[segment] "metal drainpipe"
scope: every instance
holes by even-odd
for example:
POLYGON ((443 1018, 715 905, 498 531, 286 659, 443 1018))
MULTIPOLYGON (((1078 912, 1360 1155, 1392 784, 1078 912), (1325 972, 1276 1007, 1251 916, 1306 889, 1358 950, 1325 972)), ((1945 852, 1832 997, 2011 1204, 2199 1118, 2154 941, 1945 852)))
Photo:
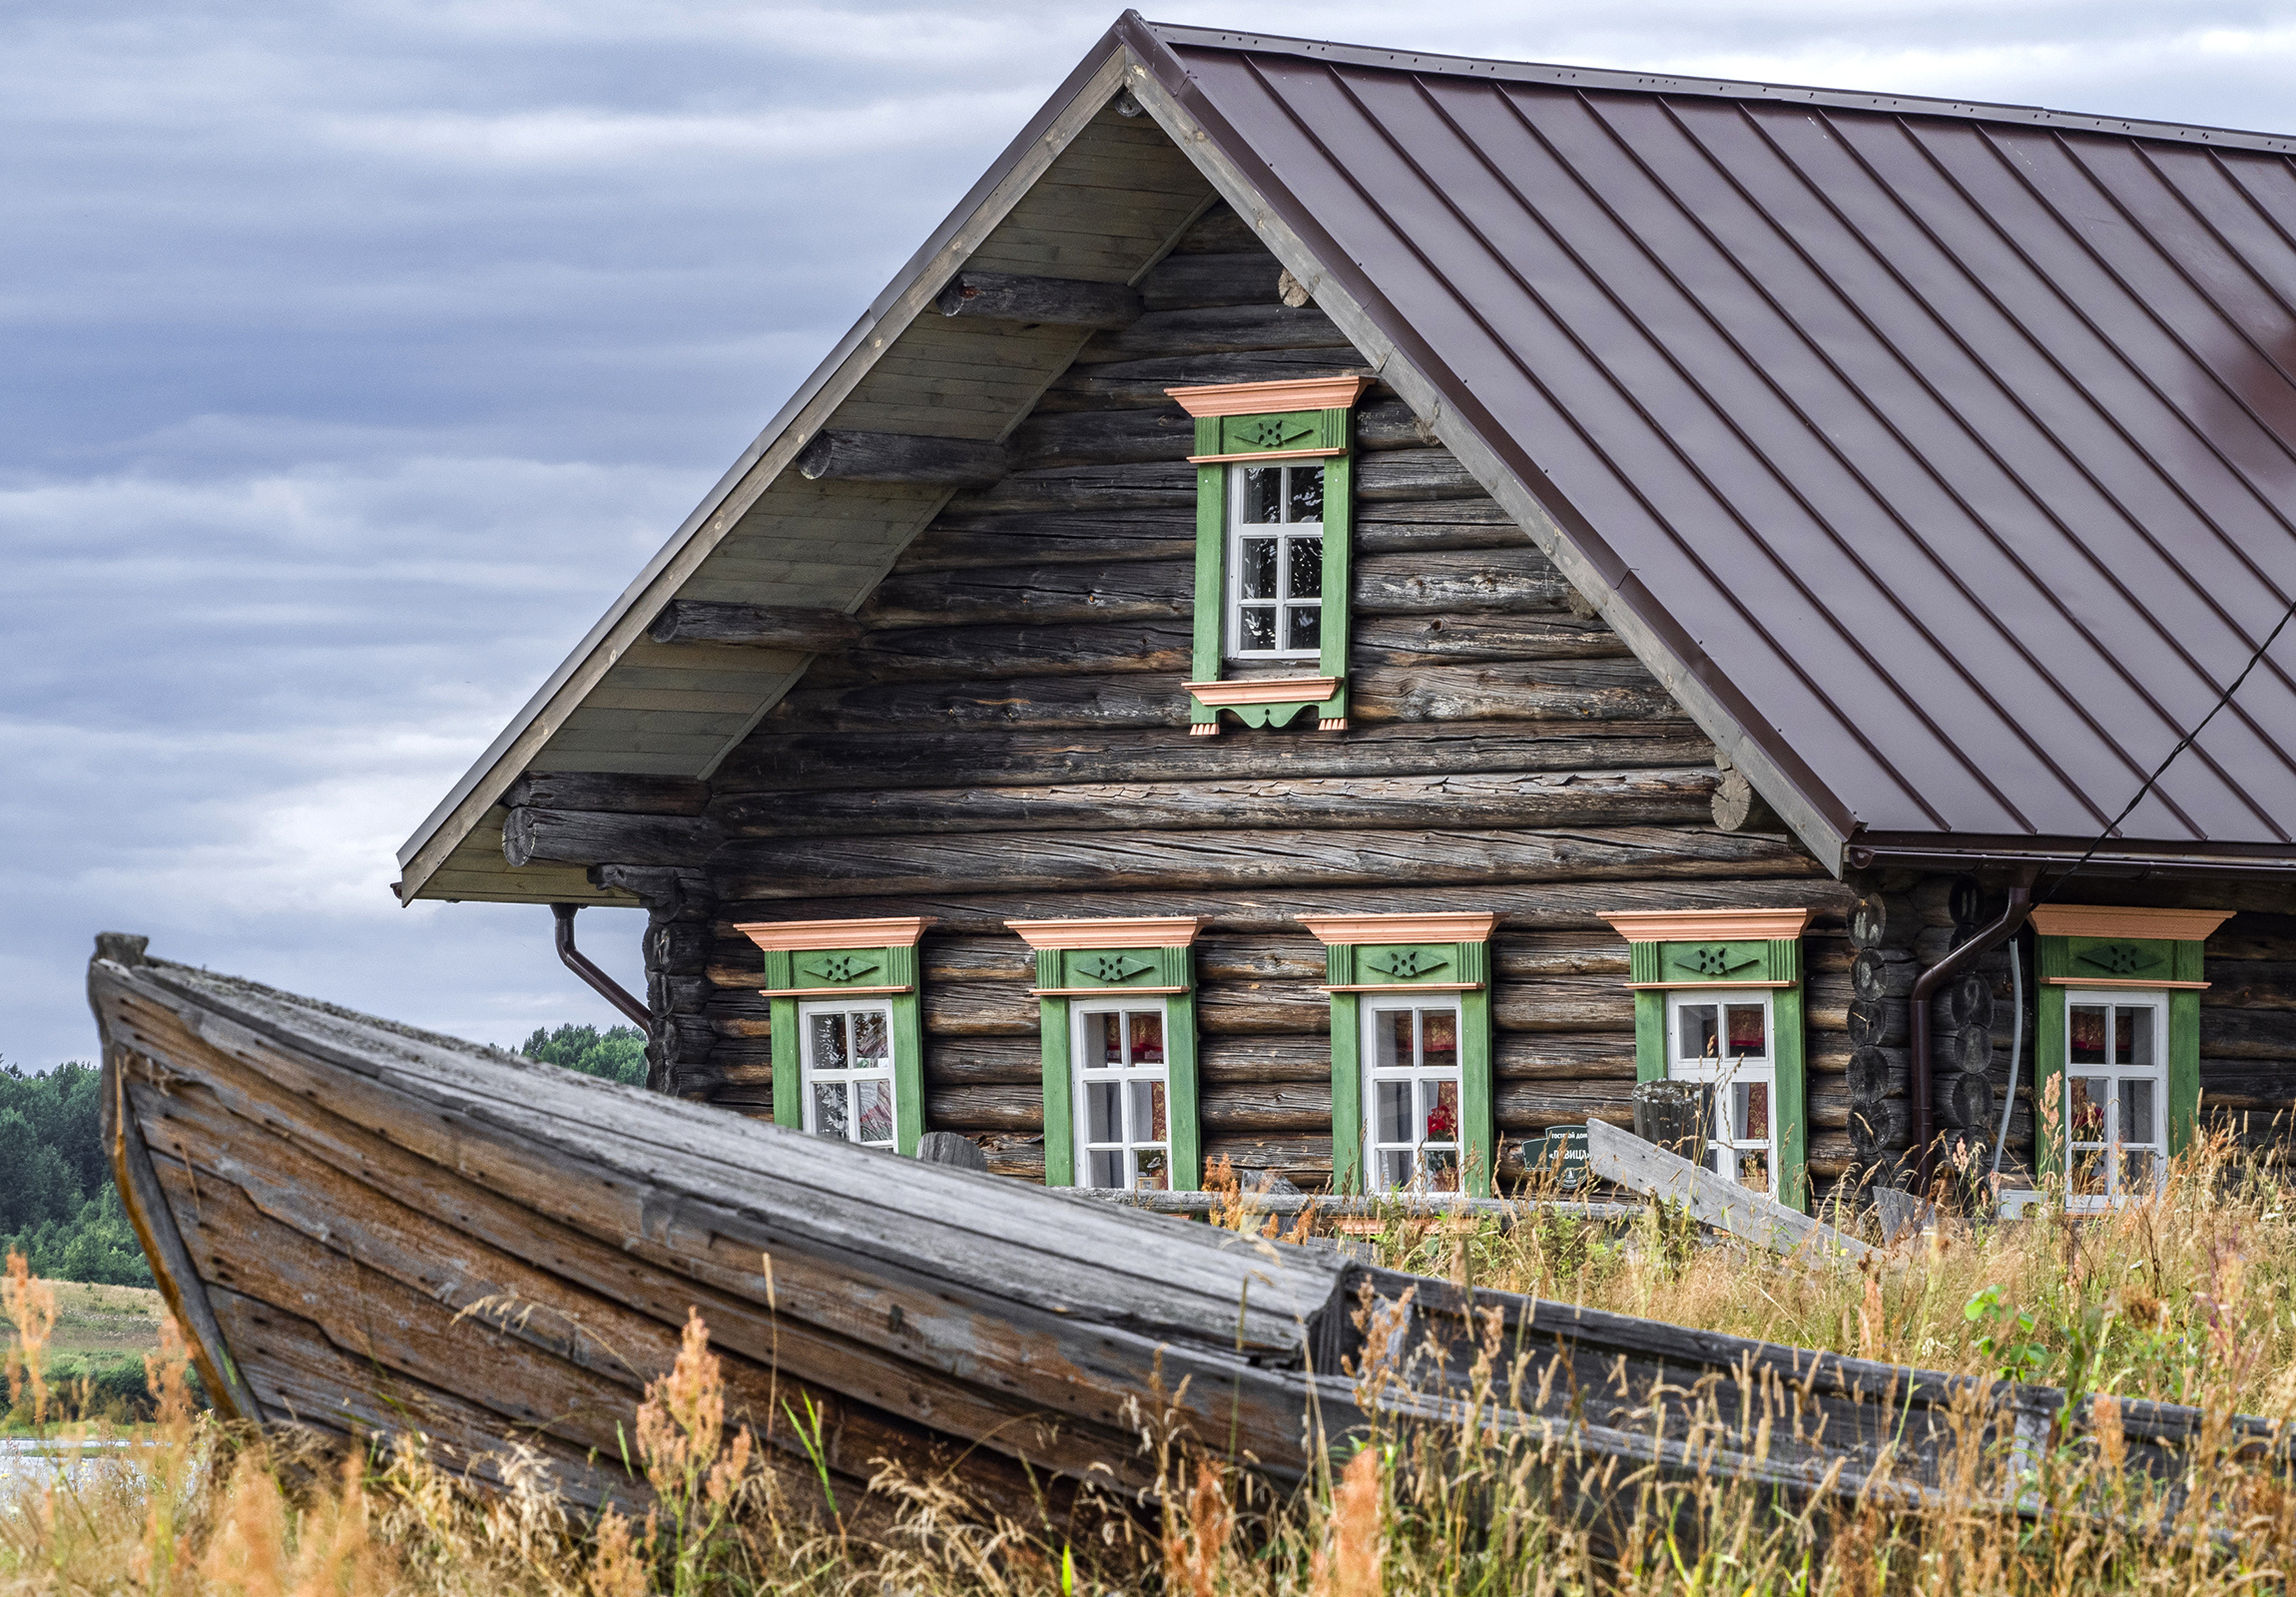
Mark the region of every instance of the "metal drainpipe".
POLYGON ((574 917, 583 905, 576 903, 553 903, 551 907, 556 920, 556 948, 563 962, 639 1027, 650 1028, 651 1016, 649 1009, 577 949, 574 936, 574 917))
POLYGON ((1914 1099, 1913 1133, 1916 1156, 1916 1196, 1926 1195, 1932 1178, 1936 1153, 1930 1001, 1938 987, 2020 929, 2031 910, 2031 890, 2038 869, 2027 866, 2009 890, 2007 906, 1999 920, 1953 950, 1917 979, 1912 995, 1911 1038, 1911 1086, 1914 1099))

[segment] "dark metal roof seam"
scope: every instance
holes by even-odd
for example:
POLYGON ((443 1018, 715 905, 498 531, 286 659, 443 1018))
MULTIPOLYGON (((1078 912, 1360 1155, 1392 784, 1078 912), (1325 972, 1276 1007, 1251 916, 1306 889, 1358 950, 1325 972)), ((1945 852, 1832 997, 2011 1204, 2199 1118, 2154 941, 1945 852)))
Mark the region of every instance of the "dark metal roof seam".
MULTIPOLYGON (((1747 119, 1776 150, 1812 196, 1835 216, 1846 236, 1857 240, 1866 257, 1899 285, 1910 301, 1923 306, 1933 327, 1963 353, 1974 369, 1984 372, 2000 400, 2023 416, 2036 435, 2048 439, 2068 468, 2094 481, 2079 455, 2001 372, 1998 360, 1982 351, 1937 302, 1934 293, 1910 280, 1892 253, 1841 208, 1834 190, 1792 157, 1758 115, 1747 119)), ((2017 329, 2030 353, 2058 374, 2069 390, 2078 393, 2098 420, 2115 431, 2123 431, 2086 383, 2065 368, 2046 342, 2001 298, 1993 285, 1969 268, 1964 253, 1951 248, 1938 236, 1934 223, 1908 204, 1898 185, 1874 170, 1867 155, 1852 139, 1836 138, 1836 147, 1866 175, 1871 189, 1929 243, 1938 260, 1953 268, 1968 289, 1986 301, 2006 323, 2017 329)), ((1859 316, 1876 338, 1897 353, 1907 372, 1945 413, 1954 417, 1963 432, 2060 533, 2067 547, 2079 552, 2108 582, 2112 580, 2085 544, 2051 507, 2050 496, 2031 487, 1960 405, 1948 399, 1923 372, 1923 363, 1904 351, 1901 339, 1887 333, 1861 310, 1859 316)), ((1972 508, 1973 523, 1986 529, 2070 628, 2086 638, 2097 657, 2172 730, 2180 730, 2178 720, 2158 704, 2110 650, 2057 597, 2054 583, 2047 582, 1972 508)), ((2092 695, 2071 693, 2043 672, 2066 708, 2092 728, 2101 746, 2115 753, 2132 777, 2148 769, 2131 751, 2123 748, 2088 708, 2092 695)), ((2064 789, 2101 823, 2109 818, 2108 811, 2068 777, 2064 789)), ((1976 200, 1955 184, 1952 189, 1971 216, 1990 228, 1993 220, 1976 200)), ((2178 809, 2176 818, 2197 837, 2208 830, 2178 809)), ((1813 260, 1812 268, 1832 281, 1835 273, 1813 260)), ((2098 494, 2117 506, 2117 498, 2097 484, 2098 494)), ((2038 269, 2020 254, 2027 270, 2038 276, 2038 269)), ((1944 473, 1935 473, 1942 484, 1952 481, 1944 473)), ((2142 616, 2142 607, 2131 605, 2132 613, 2142 616)), ((2122 511, 2133 527, 2137 518, 2122 511)))
MULTIPOLYGON (((2065 310, 2089 330, 2099 346, 2115 355, 2132 379, 2153 393, 2167 413, 2177 417, 2207 450, 2253 494, 2259 507, 2295 535, 2296 527, 2256 486, 2247 471, 2229 456, 2193 422, 2186 408, 2163 390, 2147 362, 2138 359, 2063 290, 2059 274, 2045 270, 1991 210, 1969 192, 1918 136, 1915 141, 1940 174, 1996 232, 2006 247, 2027 262, 2036 278, 2056 293, 2065 310)), ((2157 310, 2151 296, 2139 291, 2066 216, 2020 164, 2008 158, 1991 130, 1980 127, 1973 132, 1995 156, 2000 168, 2026 193, 2078 252, 2083 253, 2158 329, 2159 334, 2182 350, 2194 368, 2224 387, 2213 367, 2157 310)), ((2209 585, 2196 579, 2185 564, 2155 539, 2145 523, 2099 485, 2125 519, 2132 534, 2157 553, 2165 566, 2175 571, 2202 606, 2215 613, 2246 651, 2255 645, 2214 596, 2209 585)), ((2243 565, 2250 565, 2243 548, 2189 497, 2180 483, 2131 432, 2120 425, 2105 406, 2097 405, 2098 418, 2121 435, 2131 448, 2243 565)), ((2269 829, 2289 841, 2289 835, 2211 754, 2199 750, 2204 765, 2237 799, 2269 829)), ((2157 626, 2150 630, 2184 663, 2191 674, 2212 696, 2220 685, 2191 652, 2178 629, 2157 626)), ((2296 760, 2254 720, 2245 708, 2234 708, 2238 719, 2291 776, 2296 776, 2296 760)), ((2131 229, 2189 285, 2190 279, 2142 226, 2109 194, 2102 197, 2126 218, 2131 229)), ((2133 613, 2144 614, 2123 578, 2093 553, 2090 562, 2097 575, 2122 595, 2133 613)), ((2200 835, 2209 829, 2198 824, 2167 792, 2155 790, 2155 796, 2200 835)), ((2145 688, 2141 696, 2180 735, 2183 722, 2145 688)), ((2103 191, 2067 150, 2063 153, 2083 182, 2103 191)), ((2267 436, 2277 436, 2246 403, 2234 397, 2267 436)), ((2223 319, 2230 320, 2212 298, 2196 291, 2223 319)), ((2272 673, 2288 686, 2288 676, 2275 665, 2272 673)), ((2079 469, 2093 482, 2094 478, 2083 463, 2079 469)), ((2062 147, 2063 140, 2050 135, 2052 144, 2062 147)), ((2290 454, 2291 467, 2296 470, 2296 454, 2290 454)))
MULTIPOLYGON (((1483 330, 1493 347, 1505 351, 1523 380, 1546 395, 1555 412, 1568 422, 1573 408, 1556 395, 1504 335, 1489 323, 1470 295, 1457 288, 1447 271, 1436 266, 1408 230, 1395 222, 1316 131, 1306 125, 1288 97, 1275 92, 1256 62, 1246 61, 1245 68, 1268 89, 1269 98, 1326 157, 1333 169, 1354 185, 1363 203, 1421 263, 1430 278, 1442 285, 1463 313, 1483 330)), ((1551 308, 1483 230, 1455 203, 1362 99, 1341 70, 1325 69, 1368 127, 1376 131, 1399 163, 1412 172, 1468 235, 1474 238, 1503 273, 1511 277, 1527 299, 1539 304, 1558 335, 1575 345, 1592 370, 1603 371, 1605 362, 1571 329, 1568 319, 1551 308)), ((1765 624, 1739 604, 1731 587, 1710 574, 1712 569, 1693 543, 1674 531, 1672 537, 1688 562, 1709 575, 1709 587, 1737 609, 1747 629, 1763 639, 1802 680, 1808 693, 1845 722, 1850 721, 1832 701, 1832 695, 1782 649, 1765 624)), ((1673 442, 1669 430, 1652 419, 1624 385, 1611 378, 1611 385, 1623 401, 1641 415, 1649 432, 1674 453, 1685 471, 1704 484, 1717 501, 1727 505, 1729 500, 1673 442)), ((1474 140, 1459 132, 1446 116, 1445 126, 1452 126, 1461 146, 1478 158, 1563 254, 1579 259, 1503 174, 1487 161, 1474 140)), ((1606 461, 1612 473, 1641 504, 1655 526, 1671 527, 1670 519, 1633 485, 1633 474, 1623 469, 1582 427, 1577 431, 1589 453, 1606 461)), ((1792 566, 1773 552, 1743 515, 1735 517, 1751 542, 1765 550, 1784 581, 1800 586, 1792 566)), ((1875 763, 1904 785, 1891 762, 1859 731, 1859 736, 1875 763)), ((1844 634, 1850 652, 1865 658, 1861 644, 1844 634)), ((1600 287, 1602 277, 1579 261, 1581 270, 1600 287)), ((1874 668, 1874 679, 1887 685, 1891 680, 1889 673, 1874 668)), ((1907 702, 1908 713, 1928 723, 1919 707, 1907 702)), ((1831 618, 1830 608, 1812 601, 1810 608, 1831 618)), ((1924 810, 1943 825, 1943 816, 1924 802, 1924 810)), ((1952 741, 1939 736, 1940 747, 1952 750, 1952 741)), ((2006 810, 2014 815, 2014 806, 2004 804, 2006 810)), ((1568 163, 1558 161, 1557 165, 1568 171, 1568 163)))
MULTIPOLYGON (((1612 286, 1612 278, 1542 218, 1541 225, 1553 241, 1610 299, 1621 318, 1634 325, 1647 343, 1703 401, 1750 458, 1760 463, 1778 493, 1796 503, 1810 522, 1868 582, 1876 596, 1896 610, 1904 626, 1926 643, 1945 669, 1960 676, 1972 694, 1989 707, 2006 733, 2023 741, 2035 759, 2055 770, 2046 752, 2030 739, 1954 649, 1948 648, 1919 613, 1903 603, 1897 585, 1884 579, 1855 545, 1772 458, 1772 451, 1741 424, 1733 410, 1676 354, 1672 340, 1660 337, 1612 286)), ((1608 219, 1616 232, 1699 317, 1716 341, 1728 348, 1772 395, 1781 410, 1799 422, 1810 438, 1868 493, 1873 511, 1898 524, 1917 547, 1928 548, 1915 528, 1802 406, 1712 311, 1704 296, 1690 288, 1639 229, 1630 223, 1577 161, 1563 151, 1508 93, 1498 97, 1514 116, 1526 136, 1544 149, 1557 170, 1569 175, 1590 204, 1608 219)), ((1666 196, 1690 228, 1706 241, 1718 259, 1728 262, 1747 288, 1778 311, 1775 300, 1697 213, 1594 105, 1586 104, 1590 123, 1628 165, 1640 172, 1653 191, 1666 196)), ((1988 775, 1899 685, 1896 674, 1882 667, 1865 643, 1834 617, 1839 606, 1821 605, 1812 600, 1813 607, 1826 612, 1852 653, 1866 661, 1874 678, 1896 693, 1907 710, 2012 819, 2030 825, 2014 803, 1988 775)), ((1943 816, 1865 734, 1861 722, 1845 715, 1842 719, 1910 798, 1943 824, 1943 816)), ((1787 582, 1807 594, 1797 564, 1771 545, 1743 510, 1737 518, 1787 582)), ((1537 208, 1476 143, 1460 135, 1529 215, 1539 216, 1537 208)), ((1861 402, 1868 398, 1858 386, 1842 377, 1835 362, 1817 357, 1861 402)), ((1685 136, 1685 147, 1705 158, 1724 182, 1732 181, 1694 139, 1685 136)), ((1809 348, 1807 334, 1782 310, 1779 319, 1809 348)), ((1717 502, 1729 504, 1733 497, 1703 473, 1717 502)), ((1955 573, 1932 553, 1932 562, 1967 593, 1955 573)), ((1761 207, 1748 198, 1748 208, 1776 230, 1761 207)), ((1653 103, 1672 116, 1664 100, 1653 96, 1653 103)), ((1663 436, 1669 431, 1652 420, 1652 429, 1663 436)), ((1731 585, 1718 590, 1735 600, 1731 585)), ((1583 105, 1594 97, 1577 96, 1583 105)))
MULTIPOLYGON (((1889 93, 1741 80, 1707 79, 1606 68, 1523 62, 1418 52, 1406 55, 1412 70, 1455 75, 1487 74, 1505 81, 1780 103, 1790 103, 2039 126, 2060 126, 2127 137, 2296 155, 2296 136, 2150 121, 2009 103, 1972 102, 1889 93)), ((1390 66, 1393 52, 1335 42, 1153 22, 1130 10, 1125 14, 1169 48, 1197 47, 1273 55, 1290 55, 1379 67, 1390 66)))

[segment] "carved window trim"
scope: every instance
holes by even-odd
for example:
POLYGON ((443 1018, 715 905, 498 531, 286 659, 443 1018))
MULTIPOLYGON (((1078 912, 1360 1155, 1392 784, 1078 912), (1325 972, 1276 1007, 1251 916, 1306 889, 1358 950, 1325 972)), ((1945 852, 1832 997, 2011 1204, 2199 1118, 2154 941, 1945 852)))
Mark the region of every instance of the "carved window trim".
POLYGON ((1038 999, 1046 1185, 1075 1186, 1081 1169, 1077 1115, 1077 1004, 1132 999, 1163 1005, 1169 1185, 1172 1191, 1200 1191, 1202 1171, 1193 944, 1204 923, 1203 917, 1121 917, 1006 921, 1033 952, 1036 981, 1029 991, 1038 999))
POLYGON ((1634 994, 1637 1080, 1668 1080, 1673 1054, 1669 1032, 1672 995, 1689 990, 1759 992, 1770 1007, 1772 1194, 1783 1205, 1806 1210, 1809 1203, 1806 1009, 1801 939, 1814 912, 1805 906, 1792 908, 1601 912, 1601 917, 1628 942, 1629 988, 1634 994))
POLYGON ((2116 993, 2159 999, 2167 1021, 2160 1047, 2164 1062, 2166 1154, 2172 1158, 2190 1145, 2196 1129, 2199 1104, 2199 993, 2206 989, 2204 941, 2232 916, 2232 911, 2050 904, 2033 909, 2035 992, 2034 1085, 2036 1105, 2055 1101, 2057 1116, 2035 1117, 2035 1170, 2064 1174, 2069 1170, 2068 1115, 2069 1008, 2073 1003, 2098 1001, 2116 993))
POLYGON ((802 1006, 810 1000, 875 1000, 888 1010, 894 1106, 894 1152, 912 1158, 923 1130, 918 945, 932 917, 898 918, 737 923, 735 927, 762 950, 766 985, 759 991, 769 999, 774 1123, 794 1129, 808 1129, 810 1086, 804 1061, 802 1006))
POLYGON ((1195 419, 1196 452, 1187 458, 1198 466, 1198 535, 1190 700, 1190 734, 1217 736, 1224 715, 1248 727, 1282 727, 1313 710, 1323 731, 1346 731, 1352 586, 1353 408, 1371 379, 1348 377, 1185 387, 1165 390, 1195 419), (1236 654, 1231 644, 1239 602, 1235 593, 1241 473, 1252 465, 1318 461, 1323 473, 1321 608, 1320 642, 1314 651, 1236 654), (1318 668, 1277 677, 1243 674, 1263 665, 1301 667, 1312 661, 1318 668))
POLYGON ((1415 993, 1443 996, 1457 1008, 1459 1075, 1457 1138, 1464 1189, 1473 1196, 1490 1196, 1497 1149, 1491 1062, 1493 1045, 1489 985, 1489 942, 1498 917, 1490 913, 1401 913, 1349 915, 1304 915, 1296 918, 1325 945, 1331 1008, 1334 1193, 1361 1194, 1369 1188, 1371 1073, 1367 1066, 1366 1000, 1415 993))

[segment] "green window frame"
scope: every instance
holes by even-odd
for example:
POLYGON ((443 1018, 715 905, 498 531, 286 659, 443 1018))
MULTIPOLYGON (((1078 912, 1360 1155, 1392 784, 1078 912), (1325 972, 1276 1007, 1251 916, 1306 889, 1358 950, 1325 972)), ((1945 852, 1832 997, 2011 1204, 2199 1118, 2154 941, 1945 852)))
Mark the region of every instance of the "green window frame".
MULTIPOLYGON (((1404 914, 1297 917, 1325 945, 1331 1013, 1333 1192, 1361 1196, 1373 1183, 1367 1153, 1373 1128, 1365 1118, 1381 1074, 1366 1058, 1366 1005, 1418 996, 1456 1003, 1457 1082, 1455 1144, 1462 1190, 1475 1197, 1490 1197, 1496 1152, 1489 945, 1496 914, 1404 914)), ((1414 1103, 1414 1124, 1425 1130, 1426 1104, 1414 1103)), ((1398 1069, 1396 1086, 1414 1072, 1398 1069)))
POLYGON ((774 1122, 787 1128, 804 1129, 806 1105, 800 1008, 811 1003, 833 1001, 863 1006, 881 1003, 887 1011, 892 1064, 894 1152, 912 1158, 923 1129, 922 1045, 918 945, 931 917, 736 924, 762 950, 766 985, 760 992, 770 1000, 774 1122))
POLYGON ((1770 1108, 1777 1202, 1807 1212, 1809 1206, 1806 1023, 1802 937, 1813 912, 1807 908, 1763 910, 1620 911, 1601 914, 1629 943, 1629 988, 1633 991, 1637 1081, 1667 1080, 1672 1056, 1668 1034, 1668 995, 1692 988, 1724 999, 1731 990, 1766 993, 1769 1001, 1770 1108))
POLYGON ((1201 1191, 1202 1172, 1193 943, 1204 922, 1200 917, 1126 917, 1005 922, 1033 951, 1036 982, 1030 992, 1038 999, 1046 1186, 1079 1186, 1075 1090, 1078 1066, 1075 1044, 1078 1006, 1138 998, 1141 1010, 1157 1004, 1164 1012, 1162 1076, 1166 1130, 1166 1190, 1201 1191))
POLYGON ((2095 1002, 2112 1003, 2118 995, 2165 1005, 2167 1025, 2163 1040, 2166 1153, 2171 1159, 2189 1147, 2196 1133, 2201 1092, 2199 1073, 2199 995, 2205 988, 2204 941, 2233 913, 2229 911, 2051 904, 2032 910, 2036 996, 2033 1074, 2036 1109, 2054 1103, 2058 1114, 2035 1113, 2035 1177, 2051 1172, 2069 1179, 2069 1105, 2066 1098, 2070 1008, 2088 994, 2095 1002))
MULTIPOLYGON (((1170 388, 1166 391, 1195 419, 1195 453, 1187 458, 1198 467, 1197 551, 1190 694, 1190 734, 1211 737, 1221 732, 1223 713, 1252 728, 1285 727, 1303 713, 1314 711, 1321 731, 1347 730, 1352 578, 1352 413, 1370 378, 1352 377, 1170 388), (1237 670, 1257 663, 1231 660, 1230 623, 1239 603, 1230 558, 1232 524, 1240 493, 1231 485, 1235 474, 1254 465, 1315 464, 1323 468, 1319 624, 1314 674, 1275 676, 1237 670)), ((1268 665, 1301 667, 1307 660, 1276 651, 1263 657, 1268 665)), ((1280 644, 1287 621, 1279 608, 1276 621, 1280 644)))

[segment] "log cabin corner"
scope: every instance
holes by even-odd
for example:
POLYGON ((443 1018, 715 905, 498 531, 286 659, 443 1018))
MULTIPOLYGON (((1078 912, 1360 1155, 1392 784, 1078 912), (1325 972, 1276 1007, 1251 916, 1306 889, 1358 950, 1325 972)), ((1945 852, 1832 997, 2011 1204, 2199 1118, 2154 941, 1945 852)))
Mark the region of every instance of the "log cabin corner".
POLYGON ((1627 1116, 1638 1078, 1715 1081, 1721 1166, 1800 1205, 1852 1180, 1904 1181, 1944 1151, 2029 1179, 2069 1167, 2084 1202, 2109 1203, 2211 1123, 2271 1142, 2296 1104, 2296 681, 2267 648, 2296 593, 2296 145, 2286 139, 2035 110, 1438 57, 1158 25, 1124 15, 400 851, 399 897, 644 905, 651 1084, 662 1092, 905 1153, 934 1130, 972 1138, 999 1174, 1059 1185, 1190 1189, 1216 1160, 1316 1190, 1506 1189, 1547 1128, 1627 1116))

